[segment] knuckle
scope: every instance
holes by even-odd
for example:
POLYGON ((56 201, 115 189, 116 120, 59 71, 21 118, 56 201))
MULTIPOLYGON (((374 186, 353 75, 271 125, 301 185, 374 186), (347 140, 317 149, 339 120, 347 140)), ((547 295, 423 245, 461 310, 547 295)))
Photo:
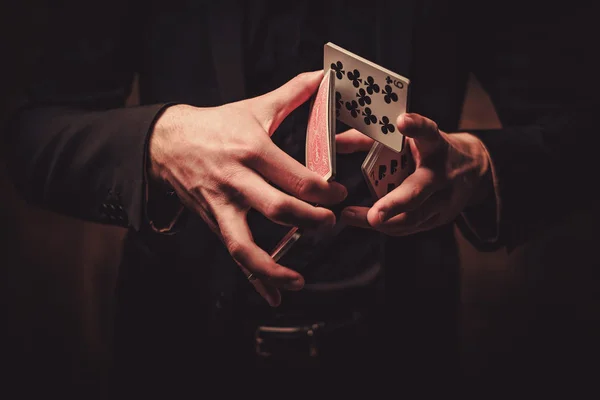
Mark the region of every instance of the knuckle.
POLYGON ((262 274, 265 278, 267 280, 272 284, 277 283, 280 279, 279 280, 282 269, 284 268, 276 263, 272 263, 269 267, 262 271, 262 274))
POLYGON ((217 186, 218 191, 224 199, 226 199, 230 202, 234 203, 239 202, 244 198, 244 196, 239 187, 238 183, 238 176, 239 172, 232 170, 224 172, 222 176, 220 181, 217 186))
POLYGON ((292 82, 300 87, 306 86, 304 85, 309 82, 309 80, 310 74, 306 72, 302 72, 302 73, 297 74, 292 81, 292 82))
POLYGON ((263 152, 264 147, 263 147, 261 138, 255 138, 255 140, 250 141, 246 141, 242 144, 236 147, 234 151, 237 157, 244 163, 252 163, 256 162, 261 159, 263 152))
POLYGON ((304 198, 307 196, 312 194, 318 190, 318 184, 314 181, 305 177, 300 177, 297 181, 295 185, 295 192, 296 196, 300 198, 304 198))
POLYGON ((286 199, 282 198, 279 198, 274 200, 269 203, 266 209, 267 216, 276 221, 284 221, 288 219, 291 213, 291 206, 290 202, 286 199))
POLYGON ((233 239, 227 240, 227 248, 230 254, 236 261, 242 263, 243 259, 244 260, 248 250, 248 246, 239 241, 233 239))
POLYGON ((390 224, 390 228, 394 229, 395 230, 400 230, 404 229, 411 224, 412 216, 414 212, 415 211, 408 211, 398 214, 395 218, 393 224, 390 224))
POLYGON ((437 131, 437 123, 434 121, 430 119, 420 115, 416 120, 416 127, 420 130, 428 133, 429 132, 433 132, 437 131))
POLYGON ((423 130, 425 123, 425 119, 422 117, 424 116, 412 114, 413 125, 416 130, 423 130))

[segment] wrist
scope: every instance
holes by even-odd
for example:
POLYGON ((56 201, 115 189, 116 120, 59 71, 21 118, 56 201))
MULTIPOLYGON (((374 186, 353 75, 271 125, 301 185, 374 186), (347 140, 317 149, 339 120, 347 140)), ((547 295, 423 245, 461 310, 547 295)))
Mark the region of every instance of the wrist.
POLYGON ((165 108, 157 119, 149 134, 147 153, 147 175, 152 183, 159 185, 169 187, 167 169, 169 154, 169 150, 176 134, 179 130, 181 123, 181 108, 187 106, 179 105, 172 105, 165 108))
POLYGON ((474 135, 466 132, 452 133, 450 136, 456 150, 457 150, 470 160, 467 162, 471 165, 469 173, 464 176, 466 186, 470 189, 471 193, 467 206, 475 206, 483 202, 493 190, 493 177, 491 167, 491 161, 487 151, 481 140, 474 135))
POLYGON ((476 170, 477 182, 471 197, 468 203, 468 206, 475 206, 483 203, 494 190, 493 183, 493 177, 490 157, 484 145, 479 138, 469 133, 465 133, 465 137, 469 140, 473 155, 477 166, 476 170))

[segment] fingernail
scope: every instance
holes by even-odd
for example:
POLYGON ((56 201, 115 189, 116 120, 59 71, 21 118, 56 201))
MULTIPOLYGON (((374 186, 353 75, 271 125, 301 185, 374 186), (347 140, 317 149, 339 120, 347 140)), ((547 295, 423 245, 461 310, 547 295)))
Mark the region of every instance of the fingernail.
POLYGON ((385 222, 386 218, 386 212, 384 211, 380 211, 379 210, 378 215, 380 222, 385 222))
POLYGON ((410 116, 411 115, 406 113, 400 115, 397 120, 397 126, 399 126, 406 123, 411 123, 412 121, 412 117, 410 116))
POLYGON ((348 193, 347 189, 344 185, 334 182, 334 184, 338 189, 343 200, 347 197, 348 193))
POLYGON ((294 291, 299 290, 303 287, 296 284, 286 284, 282 287, 286 290, 294 291))
POLYGON ((273 298, 274 297, 269 296, 267 302, 268 300, 269 305, 274 308, 279 306, 280 304, 281 303, 273 298))
POLYGON ((287 290, 298 290, 302 289, 304 285, 302 279, 296 279, 290 283, 284 284, 283 288, 287 290))

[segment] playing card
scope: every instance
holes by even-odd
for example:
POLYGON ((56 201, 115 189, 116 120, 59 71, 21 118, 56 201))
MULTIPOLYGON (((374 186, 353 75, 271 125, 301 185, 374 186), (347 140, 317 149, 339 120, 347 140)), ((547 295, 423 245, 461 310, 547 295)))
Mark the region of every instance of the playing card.
POLYGON ((317 173, 327 180, 331 180, 335 178, 335 174, 336 164, 335 159, 336 155, 335 146, 335 125, 336 119, 332 110, 334 109, 333 96, 333 86, 335 82, 333 71, 326 69, 325 74, 311 105, 308 121, 306 135, 306 151, 305 155, 307 168, 317 173))
MULTIPOLYGON (((308 169, 317 173, 325 179, 329 181, 334 179, 336 170, 335 130, 335 122, 333 90, 335 81, 333 70, 326 69, 323 78, 311 104, 308 120, 306 134, 305 163, 308 169)), ((304 232, 294 226, 273 249, 270 254, 275 261, 279 261, 292 247, 300 241, 308 246, 318 241, 318 236, 304 232)))
POLYGON ((402 151, 404 141, 403 136, 396 128, 396 121, 398 116, 406 111, 409 81, 408 79, 329 42, 324 46, 324 70, 332 69, 335 77, 335 106, 337 119, 370 137, 396 152, 402 151))
POLYGON ((294 227, 288 232, 274 248, 271 252, 271 256, 277 263, 281 259, 300 238, 301 237, 301 233, 297 227, 294 227))
POLYGON ((410 152, 410 147, 406 145, 400 153, 391 150, 379 143, 375 142, 364 161, 361 167, 364 176, 375 201, 389 193, 401 184, 415 169, 415 164, 410 152))

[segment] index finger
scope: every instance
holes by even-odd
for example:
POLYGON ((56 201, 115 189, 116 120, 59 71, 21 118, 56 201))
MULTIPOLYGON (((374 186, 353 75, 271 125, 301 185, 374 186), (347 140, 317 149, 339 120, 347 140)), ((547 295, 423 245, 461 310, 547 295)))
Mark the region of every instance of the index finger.
POLYGON ((361 151, 366 151, 370 150, 373 145, 375 141, 368 136, 355 129, 351 129, 336 135, 336 149, 338 153, 343 154, 348 154, 361 151))
POLYGON ((317 173, 310 170, 271 142, 265 149, 261 158, 255 161, 253 168, 268 180, 272 182, 288 193, 298 198, 309 202, 326 205, 333 205, 339 203, 345 199, 347 195, 347 189, 339 183, 327 181, 317 173))

